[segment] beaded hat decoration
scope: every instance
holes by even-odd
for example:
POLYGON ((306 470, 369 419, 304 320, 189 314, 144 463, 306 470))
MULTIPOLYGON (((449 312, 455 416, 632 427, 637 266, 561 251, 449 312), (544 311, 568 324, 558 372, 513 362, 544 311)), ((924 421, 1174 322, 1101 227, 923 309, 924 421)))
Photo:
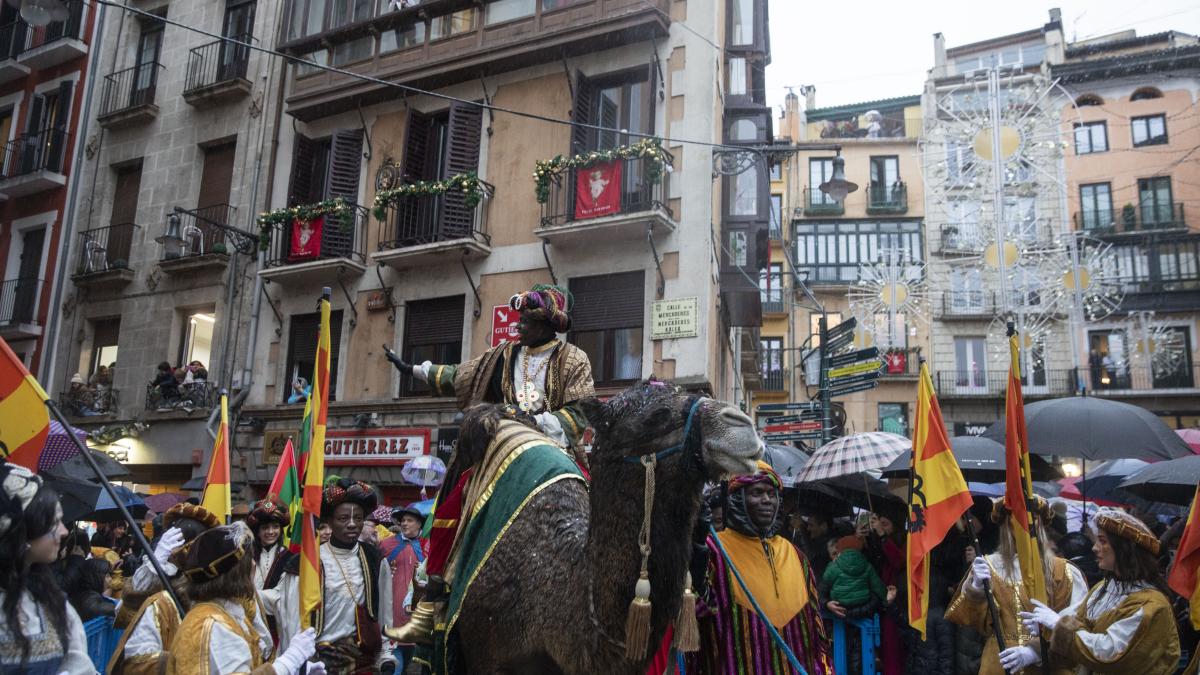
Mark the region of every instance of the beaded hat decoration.
POLYGON ((23 516, 25 510, 42 487, 42 479, 25 467, 12 463, 0 461, 0 535, 7 533, 23 516))
POLYGON ((373 487, 364 482, 336 476, 330 476, 326 480, 322 496, 322 517, 329 517, 338 506, 347 502, 357 504, 362 508, 365 516, 375 511, 378 506, 378 498, 373 487))
POLYGON ((1097 525, 1109 534, 1134 542, 1139 546, 1154 555, 1159 555, 1159 540, 1141 520, 1126 512, 1109 507, 1105 507, 1100 509, 1095 521, 1097 525))
POLYGON ((529 291, 516 294, 510 298, 509 305, 511 309, 529 314, 535 318, 547 321, 552 324, 556 331, 560 333, 568 332, 571 324, 569 313, 573 308, 574 300, 570 292, 562 287, 543 284, 537 284, 529 291))
POLYGON ((290 513, 287 505, 277 496, 271 495, 255 503, 246 520, 248 526, 254 531, 265 523, 274 522, 284 527, 290 524, 290 513))
POLYGON ((189 581, 211 581, 232 570, 243 557, 251 550, 253 538, 249 528, 244 523, 239 521, 227 526, 216 527, 201 534, 188 544, 182 568, 189 581))

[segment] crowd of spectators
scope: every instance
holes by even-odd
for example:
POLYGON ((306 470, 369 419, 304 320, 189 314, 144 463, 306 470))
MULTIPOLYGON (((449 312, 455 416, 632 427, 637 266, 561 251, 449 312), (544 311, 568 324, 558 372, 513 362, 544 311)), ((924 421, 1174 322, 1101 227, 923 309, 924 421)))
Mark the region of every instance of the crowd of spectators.
POLYGON ((189 411, 196 408, 208 408, 211 404, 211 389, 208 379, 208 371, 201 361, 193 360, 188 365, 175 368, 165 361, 159 364, 154 377, 148 384, 147 409, 159 411, 168 411, 176 409, 183 409, 189 411))

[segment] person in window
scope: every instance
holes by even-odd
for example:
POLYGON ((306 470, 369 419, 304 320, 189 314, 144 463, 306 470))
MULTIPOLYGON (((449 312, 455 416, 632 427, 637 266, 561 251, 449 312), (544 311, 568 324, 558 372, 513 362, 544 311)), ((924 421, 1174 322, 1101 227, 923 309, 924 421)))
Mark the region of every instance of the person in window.
POLYGON ((168 408, 179 399, 179 387, 173 369, 169 363, 165 361, 158 365, 155 378, 150 383, 158 397, 160 408, 168 408))
MULTIPOLYGON (((462 411, 480 403, 505 404, 532 418, 541 432, 562 447, 570 449, 586 476, 586 458, 579 443, 587 423, 578 401, 596 395, 588 354, 574 345, 558 340, 555 334, 569 331, 573 296, 564 288, 540 284, 509 299, 509 310, 519 312, 518 343, 504 343, 467 362, 457 365, 409 364, 384 345, 386 356, 403 375, 428 382, 433 396, 455 396, 462 411)), ((473 466, 456 466, 453 460, 446 484, 450 488, 446 497, 439 496, 430 536, 430 562, 426 568, 430 578, 425 597, 413 611, 410 621, 387 636, 402 644, 430 644, 436 614, 443 598, 442 566, 449 557, 473 466)))
POLYGON ((67 398, 70 410, 74 414, 78 416, 94 416, 102 414, 95 409, 95 397, 93 391, 85 384, 81 375, 77 373, 71 377, 67 398))
POLYGON ((0 673, 7 675, 56 675, 67 672, 71 675, 94 674, 96 670, 87 654, 87 639, 80 618, 54 580, 51 564, 55 562, 62 538, 68 533, 62 523, 62 510, 56 491, 43 484, 41 477, 18 465, 0 461, 0 603, 5 609, 0 619, 0 673))
POLYGON ((287 400, 288 404, 297 404, 307 401, 311 393, 311 386, 304 377, 296 377, 292 384, 292 393, 287 400))
POLYGON ((1159 541, 1142 522, 1130 514, 1111 508, 1102 508, 1095 519, 1097 528, 1094 549, 1105 578, 1088 592, 1084 599, 1059 612, 1035 601, 1031 611, 1019 613, 1023 626, 1032 634, 1041 633, 1047 637, 1050 653, 1048 659, 1033 645, 1011 647, 1001 655, 1001 660, 1010 671, 1047 661, 1050 668, 1076 669, 1080 672, 1138 673, 1142 675, 1168 675, 1176 671, 1181 654, 1178 634, 1158 560, 1159 541))

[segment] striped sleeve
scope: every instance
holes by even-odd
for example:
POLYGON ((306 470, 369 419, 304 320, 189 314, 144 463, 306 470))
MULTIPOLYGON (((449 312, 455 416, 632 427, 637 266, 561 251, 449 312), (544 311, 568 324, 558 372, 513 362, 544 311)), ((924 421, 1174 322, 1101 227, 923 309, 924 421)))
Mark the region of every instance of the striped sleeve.
POLYGON ((551 413, 558 419, 569 444, 573 446, 578 446, 587 423, 578 402, 572 402, 551 413))
POLYGON ((449 365, 431 364, 428 369, 428 382, 430 386, 432 395, 438 397, 450 397, 455 395, 454 381, 458 370, 458 365, 449 365))

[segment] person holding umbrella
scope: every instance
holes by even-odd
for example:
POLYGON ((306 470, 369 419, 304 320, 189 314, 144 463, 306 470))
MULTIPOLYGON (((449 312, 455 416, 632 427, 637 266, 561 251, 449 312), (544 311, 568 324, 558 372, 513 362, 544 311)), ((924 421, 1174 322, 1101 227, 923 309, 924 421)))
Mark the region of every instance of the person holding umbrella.
MULTIPOLYGON (((980 675, 1003 675, 1006 671, 1013 672, 1004 658, 1006 654, 1034 640, 1036 633, 1024 630, 1018 615, 1023 610, 1033 606, 1025 595, 1015 541, 1010 528, 1010 515, 1002 498, 993 501, 991 520, 1000 527, 998 552, 975 558, 968 573, 946 611, 946 619, 958 625, 971 627, 987 637, 980 664, 980 675), (986 595, 988 583, 999 617, 999 631, 993 624, 986 595), (997 631, 1003 636, 1004 646, 997 643, 997 631)), ((1086 582, 1081 572, 1062 558, 1050 555, 1052 549, 1045 537, 1045 525, 1054 515, 1045 499, 1035 496, 1032 510, 1039 523, 1037 530, 1041 547, 1046 553, 1042 559, 1051 608, 1061 611, 1082 601, 1087 592, 1086 582)), ((1070 669, 1056 669, 1055 672, 1065 672, 1070 669)))
POLYGON ((79 617, 55 582, 51 565, 56 559, 61 539, 66 535, 57 493, 28 469, 12 463, 0 462, 0 604, 4 615, 0 622, 0 673, 23 673, 35 675, 92 674, 96 672, 87 652, 87 639, 79 617))
MULTIPOLYGON (((1106 579, 1091 589, 1083 601, 1062 614, 1035 601, 1033 610, 1019 613, 1025 629, 1034 634, 1045 630, 1050 648, 1048 663, 1053 667, 1078 668, 1101 672, 1136 672, 1140 675, 1168 675, 1176 671, 1180 657, 1180 643, 1164 581, 1156 559, 1159 547, 1158 540, 1140 520, 1118 509, 1102 508, 1094 520, 1097 526, 1095 550, 1106 579)), ((1043 655, 1026 645, 1028 666, 1041 661, 1043 655)))

